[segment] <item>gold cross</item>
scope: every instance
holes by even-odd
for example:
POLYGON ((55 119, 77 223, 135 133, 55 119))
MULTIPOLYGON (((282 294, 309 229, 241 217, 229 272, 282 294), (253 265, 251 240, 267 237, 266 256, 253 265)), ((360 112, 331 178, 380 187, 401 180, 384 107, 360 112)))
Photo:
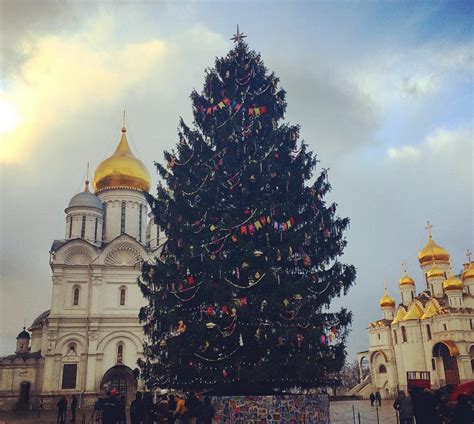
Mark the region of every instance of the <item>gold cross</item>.
POLYGON ((433 225, 428 221, 427 220, 427 225, 425 227, 428 231, 429 238, 432 238, 432 231, 433 225))
POLYGON ((472 253, 468 248, 466 252, 466 257, 468 258, 468 262, 471 263, 471 257, 472 253))
POLYGON ((388 289, 387 288, 387 282, 385 279, 384 284, 384 292, 386 293, 388 289))

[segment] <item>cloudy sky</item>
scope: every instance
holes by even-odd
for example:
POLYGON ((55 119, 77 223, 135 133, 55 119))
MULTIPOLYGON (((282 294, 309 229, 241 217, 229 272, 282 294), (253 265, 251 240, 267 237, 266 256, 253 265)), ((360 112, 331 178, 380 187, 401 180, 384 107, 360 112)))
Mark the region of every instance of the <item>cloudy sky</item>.
POLYGON ((320 166, 330 168, 331 200, 338 201, 340 214, 350 217, 349 245, 343 259, 358 268, 357 284, 346 297, 337 301, 355 312, 349 354, 367 349, 366 324, 382 316, 378 304, 386 278, 391 294, 399 298, 398 287, 402 261, 407 259, 409 272, 422 288, 416 253, 427 242, 426 220, 432 221, 435 240, 450 251, 455 271, 461 269, 466 248, 473 250, 473 43, 472 12, 468 2, 444 1, 421 2, 207 1, 168 2, 148 1, 36 1, 0 0, 0 189, 0 354, 11 353, 19 329, 50 306, 51 284, 48 254, 52 241, 65 235, 65 209, 71 197, 82 189, 87 161, 93 170, 113 150, 119 139, 123 108, 127 110, 128 136, 133 148, 152 171, 152 163, 177 141, 176 130, 179 115, 191 122, 190 90, 202 87, 204 69, 233 46, 230 39, 238 22, 251 47, 261 52, 266 65, 277 74, 288 93, 288 122, 301 124, 303 136, 320 158, 320 166))

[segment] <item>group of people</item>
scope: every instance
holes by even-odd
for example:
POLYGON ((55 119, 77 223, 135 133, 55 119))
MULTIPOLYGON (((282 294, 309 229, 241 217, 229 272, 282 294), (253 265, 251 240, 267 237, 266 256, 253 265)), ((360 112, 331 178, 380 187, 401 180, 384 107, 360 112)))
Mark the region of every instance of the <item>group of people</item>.
MULTIPOLYGON (((62 396, 57 403, 57 424, 65 424, 67 419, 67 414, 68 400, 66 396, 62 396)), ((74 423, 76 422, 76 413, 78 402, 77 396, 73 393, 70 406, 71 412, 71 422, 74 423)), ((42 400, 40 406, 40 412, 43 408, 42 400)))
MULTIPOLYGON (((211 424, 215 414, 210 398, 201 394, 196 394, 192 392, 185 396, 179 393, 175 394, 170 394, 166 391, 161 391, 159 396, 154 403, 151 393, 145 393, 144 395, 138 391, 135 398, 131 403, 130 408, 130 424, 167 424, 171 423, 176 424, 211 424)), ((125 397, 119 397, 116 390, 112 390, 107 393, 107 398, 101 400, 96 403, 96 409, 101 411, 101 424, 127 424, 125 397)))
POLYGON ((381 406, 381 398, 380 391, 379 393, 378 391, 374 393, 372 392, 369 397, 371 404, 371 406, 374 406, 374 403, 377 402, 378 406, 381 406))
POLYGON ((448 395, 441 390, 433 391, 429 389, 423 389, 415 388, 407 394, 403 391, 400 391, 392 406, 398 411, 400 424, 412 424, 416 421, 417 424, 443 424, 447 423, 460 424, 472 424, 474 421, 474 416, 472 406, 472 397, 464 394, 459 395, 455 405, 450 405, 448 401, 448 395))

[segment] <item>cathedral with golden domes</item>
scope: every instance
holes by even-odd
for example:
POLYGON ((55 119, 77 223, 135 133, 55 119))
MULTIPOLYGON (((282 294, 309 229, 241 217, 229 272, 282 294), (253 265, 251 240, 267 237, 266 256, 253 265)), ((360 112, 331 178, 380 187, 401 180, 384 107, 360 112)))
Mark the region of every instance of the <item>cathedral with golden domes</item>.
POLYGON ((429 238, 427 244, 419 251, 418 258, 423 278, 418 284, 405 271, 399 281, 401 303, 397 304, 386 288, 380 300, 380 307, 383 317, 369 324, 369 349, 358 354, 359 365, 361 369, 361 383, 348 393, 365 397, 378 390, 384 398, 394 398, 399 390, 407 390, 414 387, 438 388, 446 385, 463 383, 474 379, 474 265, 468 252, 468 260, 459 276, 452 272, 450 255, 447 250, 437 244, 432 237, 430 224, 428 223, 429 238), (368 363, 370 374, 364 379, 362 373, 363 362, 368 363))
POLYGON ((83 404, 92 404, 100 394, 113 386, 131 402, 139 384, 136 377, 137 359, 143 356, 143 331, 138 319, 138 312, 144 301, 136 282, 143 262, 149 260, 161 244, 160 233, 149 214, 145 193, 150 190, 151 180, 146 166, 131 152, 123 127, 120 141, 114 153, 96 167, 92 193, 87 180, 84 190, 72 197, 66 209, 64 238, 53 241, 50 252, 50 265, 52 272, 52 299, 50 309, 40 315, 18 335, 16 353, 0 359, 0 410, 31 407, 42 399, 46 408, 55 407, 58 395, 80 395, 83 404))

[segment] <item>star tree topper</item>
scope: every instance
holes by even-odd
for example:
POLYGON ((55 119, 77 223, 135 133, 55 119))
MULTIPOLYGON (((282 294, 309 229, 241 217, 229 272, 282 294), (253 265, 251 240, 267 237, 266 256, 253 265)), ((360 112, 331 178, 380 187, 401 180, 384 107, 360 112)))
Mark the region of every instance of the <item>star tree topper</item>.
POLYGON ((240 33, 239 29, 239 25, 237 25, 237 29, 236 34, 233 35, 233 36, 230 40, 234 41, 234 43, 239 43, 242 41, 244 40, 242 39, 248 37, 242 33, 240 33))

